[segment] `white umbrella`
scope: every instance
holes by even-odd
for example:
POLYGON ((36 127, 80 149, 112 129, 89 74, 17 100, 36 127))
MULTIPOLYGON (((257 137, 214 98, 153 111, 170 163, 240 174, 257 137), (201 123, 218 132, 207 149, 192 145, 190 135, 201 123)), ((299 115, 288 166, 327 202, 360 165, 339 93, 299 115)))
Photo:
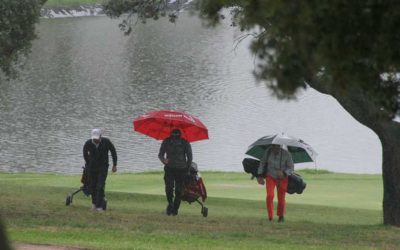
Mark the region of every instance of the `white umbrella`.
POLYGON ((274 144, 283 146, 289 151, 293 159, 293 163, 314 162, 316 161, 317 152, 309 145, 302 140, 292 136, 290 136, 284 133, 278 134, 265 136, 259 139, 249 146, 247 152, 245 153, 258 159, 261 159, 264 154, 265 150, 267 150, 270 146, 274 144))

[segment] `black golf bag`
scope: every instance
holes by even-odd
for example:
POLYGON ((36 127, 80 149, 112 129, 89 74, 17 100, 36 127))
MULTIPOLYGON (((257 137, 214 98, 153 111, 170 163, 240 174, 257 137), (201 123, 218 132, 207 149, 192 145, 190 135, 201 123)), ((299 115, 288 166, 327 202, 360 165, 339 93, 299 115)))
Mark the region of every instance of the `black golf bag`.
POLYGON ((251 174, 251 179, 253 179, 260 176, 264 176, 262 174, 260 175, 257 173, 260 162, 260 161, 255 159, 249 158, 245 158, 242 162, 243 167, 245 172, 251 174))
MULTIPOLYGON (((285 191, 289 194, 295 194, 293 193, 301 194, 304 190, 306 187, 306 183, 299 174, 298 174, 294 172, 292 174, 288 176, 288 184, 287 191, 285 191)), ((260 176, 264 176, 265 174, 266 173, 259 175, 257 172, 260 162, 260 161, 255 159, 249 158, 245 158, 242 163, 244 168, 244 171, 252 175, 251 179, 253 179, 260 176)))
MULTIPOLYGON (((73 199, 73 196, 81 191, 87 196, 89 196, 91 195, 90 184, 90 178, 89 171, 86 166, 84 166, 82 167, 83 171, 82 173, 81 180, 82 186, 77 190, 74 192, 67 195, 66 200, 66 206, 68 206, 72 203, 73 199)), ((102 207, 105 211, 107 207, 107 201, 104 197, 103 205, 102 207)))
POLYGON ((292 194, 296 193, 299 194, 303 193, 304 189, 306 188, 306 184, 300 175, 296 173, 292 173, 292 174, 288 176, 288 182, 287 193, 292 194))

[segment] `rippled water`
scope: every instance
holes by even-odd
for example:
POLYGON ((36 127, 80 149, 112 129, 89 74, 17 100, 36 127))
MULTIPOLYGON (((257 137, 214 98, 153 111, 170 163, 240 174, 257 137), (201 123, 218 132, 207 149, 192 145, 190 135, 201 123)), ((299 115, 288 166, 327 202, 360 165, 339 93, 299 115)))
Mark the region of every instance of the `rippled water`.
MULTIPOLYGON (((185 111, 200 118, 209 129, 210 140, 193 143, 194 159, 202 170, 242 171, 241 163, 248 145, 262 136, 282 132, 302 138, 318 152, 317 167, 340 172, 381 173, 381 145, 376 135, 353 119, 334 99, 310 89, 299 94, 298 101, 286 102, 276 100, 262 84, 256 83, 252 74, 254 59, 250 54, 246 40, 235 49, 235 39, 241 34, 226 23, 214 29, 203 28, 199 20, 182 15, 175 25, 166 21, 150 22, 145 25, 137 24, 131 36, 123 36, 117 27, 119 21, 101 17, 41 20, 38 30, 40 38, 35 43, 20 78, 14 81, 1 83, 0 102, 0 171, 29 171, 78 173, 83 164, 82 147, 93 127, 101 127, 117 148, 120 170, 131 172, 162 169, 157 157, 160 142, 132 131, 132 120, 140 114, 159 109, 173 109, 185 111)), ((296 166, 300 168, 316 166, 312 163, 296 166)))

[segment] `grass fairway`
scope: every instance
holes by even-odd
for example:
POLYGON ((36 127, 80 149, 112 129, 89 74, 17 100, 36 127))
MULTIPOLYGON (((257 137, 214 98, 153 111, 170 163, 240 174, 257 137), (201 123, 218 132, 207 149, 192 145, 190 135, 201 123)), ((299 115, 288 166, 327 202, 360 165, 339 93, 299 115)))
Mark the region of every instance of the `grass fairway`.
POLYGON ((265 189, 249 179, 248 175, 239 173, 205 172, 203 176, 209 195, 206 204, 209 209, 209 216, 205 218, 200 215, 200 205, 183 203, 178 216, 170 218, 164 214, 166 203, 163 193, 162 173, 118 174, 110 174, 107 185, 108 211, 104 213, 96 213, 89 210, 90 200, 82 194, 76 195, 70 207, 65 206, 65 196, 79 187, 80 176, 74 175, 0 173, 0 213, 7 227, 10 239, 15 242, 40 243, 85 247, 92 249, 331 249, 397 249, 400 244, 400 229, 382 225, 382 183, 380 175, 358 175, 323 173, 316 174, 312 171, 301 172, 308 184, 303 195, 287 195, 287 214, 285 223, 270 222, 266 219, 265 200, 265 189))

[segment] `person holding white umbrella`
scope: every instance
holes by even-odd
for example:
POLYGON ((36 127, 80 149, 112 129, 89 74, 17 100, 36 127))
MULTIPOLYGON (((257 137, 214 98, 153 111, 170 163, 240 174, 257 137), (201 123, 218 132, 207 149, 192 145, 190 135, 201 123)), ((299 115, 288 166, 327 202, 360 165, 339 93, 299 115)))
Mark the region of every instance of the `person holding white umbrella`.
POLYGON ((266 190, 267 194, 266 199, 266 203, 268 214, 268 218, 271 222, 273 219, 273 215, 274 209, 273 204, 275 187, 277 187, 278 204, 277 213, 279 222, 284 222, 285 206, 285 194, 287 190, 288 182, 288 176, 292 174, 294 170, 294 165, 293 160, 291 154, 287 151, 281 148, 281 145, 277 144, 272 144, 265 152, 261 159, 260 164, 258 168, 258 175, 257 180, 260 185, 264 185, 266 179, 266 190))

